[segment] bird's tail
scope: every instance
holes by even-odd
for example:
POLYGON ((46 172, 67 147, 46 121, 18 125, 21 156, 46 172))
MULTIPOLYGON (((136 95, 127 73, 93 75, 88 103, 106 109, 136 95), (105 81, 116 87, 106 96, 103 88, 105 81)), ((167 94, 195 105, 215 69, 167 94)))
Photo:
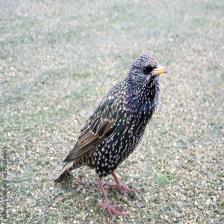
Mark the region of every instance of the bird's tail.
POLYGON ((60 172, 58 176, 54 181, 54 182, 58 183, 62 181, 63 180, 65 176, 69 175, 69 170, 73 167, 74 163, 74 161, 70 161, 66 163, 60 172))

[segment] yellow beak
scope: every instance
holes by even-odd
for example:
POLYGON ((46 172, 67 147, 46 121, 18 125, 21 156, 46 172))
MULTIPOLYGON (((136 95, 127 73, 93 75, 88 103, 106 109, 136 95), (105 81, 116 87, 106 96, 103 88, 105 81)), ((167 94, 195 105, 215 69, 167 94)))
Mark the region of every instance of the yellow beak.
POLYGON ((166 68, 162 66, 158 66, 157 68, 153 69, 152 73, 155 75, 158 75, 159 76, 164 74, 168 72, 166 68))

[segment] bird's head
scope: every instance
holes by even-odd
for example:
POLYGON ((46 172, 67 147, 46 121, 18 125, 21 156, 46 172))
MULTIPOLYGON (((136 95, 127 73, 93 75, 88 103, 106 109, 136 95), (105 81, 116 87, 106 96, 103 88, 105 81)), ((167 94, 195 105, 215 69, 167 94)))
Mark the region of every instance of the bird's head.
POLYGON ((147 54, 144 54, 134 61, 129 71, 129 77, 137 81, 148 81, 156 79, 158 79, 158 77, 166 73, 168 73, 167 72, 166 68, 160 65, 159 64, 155 59, 151 57, 147 54))

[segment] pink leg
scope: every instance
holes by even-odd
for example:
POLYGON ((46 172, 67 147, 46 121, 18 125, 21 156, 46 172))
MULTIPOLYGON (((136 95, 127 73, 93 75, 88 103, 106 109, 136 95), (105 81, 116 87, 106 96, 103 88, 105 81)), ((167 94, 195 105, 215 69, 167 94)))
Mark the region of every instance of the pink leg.
POLYGON ((116 188, 121 192, 119 193, 126 194, 124 193, 134 192, 135 190, 130 188, 126 185, 122 183, 121 182, 115 172, 112 173, 112 174, 115 180, 116 184, 109 184, 109 188, 116 188))
POLYGON ((109 200, 107 195, 107 191, 105 190, 103 185, 102 178, 99 178, 99 186, 103 196, 103 202, 99 204, 99 206, 107 210, 109 214, 113 217, 114 216, 123 215, 127 215, 127 213, 123 211, 119 208, 120 207, 116 205, 112 205, 109 200))

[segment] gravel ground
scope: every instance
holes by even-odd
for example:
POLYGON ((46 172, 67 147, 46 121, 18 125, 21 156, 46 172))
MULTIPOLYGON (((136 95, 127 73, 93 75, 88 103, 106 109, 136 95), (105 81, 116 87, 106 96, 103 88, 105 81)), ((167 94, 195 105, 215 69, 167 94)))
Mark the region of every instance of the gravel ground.
POLYGON ((112 223, 111 218, 102 210, 96 206, 101 197, 97 187, 97 180, 94 171, 84 167, 73 172, 73 178, 61 185, 55 185, 52 181, 60 169, 61 161, 74 144, 81 127, 103 95, 119 80, 125 77, 130 63, 144 52, 149 52, 168 68, 170 73, 161 80, 162 93, 160 106, 147 128, 144 138, 136 151, 119 167, 118 171, 123 180, 139 191, 131 195, 123 196, 116 191, 110 191, 110 197, 113 202, 121 205, 130 214, 126 217, 118 217, 114 223, 224 223, 224 174, 223 170, 224 152, 224 44, 224 4, 222 0, 184 1, 172 0, 130 1, 124 0, 102 1, 30 1, 26 0, 16 1, 3 0, 0 4, 0 118, 1 178, 1 223, 112 223), (7 204, 7 220, 2 212, 7 204))

